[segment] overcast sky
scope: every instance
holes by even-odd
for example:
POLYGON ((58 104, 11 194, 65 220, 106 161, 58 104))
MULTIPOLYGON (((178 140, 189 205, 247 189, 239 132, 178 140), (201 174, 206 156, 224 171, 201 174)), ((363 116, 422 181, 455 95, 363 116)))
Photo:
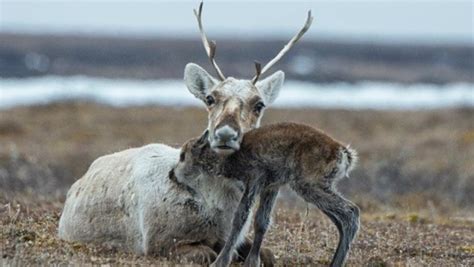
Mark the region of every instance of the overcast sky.
MULTIPOLYGON (((375 1, 308 1, 304 2, 286 1, 236 1, 205 1, 203 19, 208 35, 213 39, 220 38, 289 38, 302 26, 308 9, 312 9, 315 19, 309 34, 304 38, 313 39, 341 38, 348 39, 409 42, 414 41, 442 43, 446 42, 457 43, 473 43, 473 1, 438 0, 426 1, 389 0, 375 1)), ((194 38, 198 36, 197 27, 192 11, 200 1, 91 1, 83 0, 57 1, 34 0, 25 1, 0 0, 0 32, 68 33, 104 34, 113 35, 133 35, 158 37, 169 36, 194 38)))

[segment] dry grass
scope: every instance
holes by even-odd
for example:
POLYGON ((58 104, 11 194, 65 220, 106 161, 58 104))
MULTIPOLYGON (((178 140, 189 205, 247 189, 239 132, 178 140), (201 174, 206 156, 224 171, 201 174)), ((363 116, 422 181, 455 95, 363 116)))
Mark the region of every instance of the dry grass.
MULTIPOLYGON (((362 228, 350 256, 349 265, 388 266, 421 265, 449 266, 474 264, 474 225, 472 205, 474 197, 474 110, 470 109, 418 111, 356 111, 307 109, 309 110, 270 110, 266 113, 264 123, 279 121, 298 121, 319 127, 337 138, 351 143, 361 154, 361 164, 349 179, 343 180, 339 186, 342 191, 361 206, 363 211, 362 228)), ((138 107, 120 109, 87 103, 69 103, 30 107, 21 107, 0 112, 0 214, 1 230, 0 243, 1 265, 48 264, 70 263, 77 264, 122 264, 165 265, 165 259, 132 255, 99 246, 68 243, 58 240, 56 236, 57 223, 67 189, 83 173, 94 158, 104 154, 153 142, 161 142, 177 146, 190 137, 198 135, 206 125, 206 112, 200 109, 190 108, 138 107)), ((297 264, 326 265, 336 244, 336 230, 325 217, 312 208, 306 216, 306 205, 287 192, 283 192, 274 224, 265 242, 276 254, 279 264, 293 265, 297 264)))
MULTIPOLYGON (((437 220, 415 214, 389 214, 371 214, 362 216, 361 230, 353 246, 348 262, 348 266, 418 266, 422 265, 441 266, 472 266, 474 262, 474 222, 458 220, 437 220)), ((61 264, 90 265, 108 264, 113 265, 180 265, 158 256, 140 256, 117 251, 111 248, 88 244, 69 243, 58 239, 56 233, 62 202, 47 200, 36 201, 30 196, 22 195, 19 201, 0 199, 0 222, 1 226, 0 239, 0 265, 57 265, 61 264)), ((274 223, 265 241, 265 245, 273 249, 279 266, 308 265, 324 266, 328 264, 336 246, 337 231, 330 221, 315 209, 305 210, 288 208, 285 204, 280 204, 274 218, 274 223)))

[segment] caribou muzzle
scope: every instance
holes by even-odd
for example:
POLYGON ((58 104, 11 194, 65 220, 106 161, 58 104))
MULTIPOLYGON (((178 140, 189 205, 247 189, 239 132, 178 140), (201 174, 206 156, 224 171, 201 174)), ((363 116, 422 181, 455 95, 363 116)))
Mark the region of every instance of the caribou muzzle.
POLYGON ((214 135, 210 143, 212 149, 216 152, 220 154, 230 154, 240 149, 240 144, 241 138, 240 131, 236 130, 228 125, 223 125, 225 126, 220 127, 215 130, 214 135))

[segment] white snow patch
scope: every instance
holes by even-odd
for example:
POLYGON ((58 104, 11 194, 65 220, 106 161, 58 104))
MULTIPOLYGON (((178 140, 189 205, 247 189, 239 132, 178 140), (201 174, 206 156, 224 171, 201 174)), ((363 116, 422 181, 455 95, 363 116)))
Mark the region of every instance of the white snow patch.
MULTIPOLYGON (((201 102, 190 94, 181 80, 141 80, 96 78, 81 76, 66 77, 52 76, 20 79, 0 78, 0 108, 4 109, 22 105, 42 104, 70 100, 88 100, 115 106, 159 105, 172 106, 203 106, 201 102)), ((331 84, 319 84, 295 81, 287 81, 273 106, 291 108, 315 107, 319 108, 370 109, 418 109, 452 107, 474 107, 474 93, 473 84, 467 83, 456 83, 443 85, 421 84, 405 85, 401 84, 377 82, 362 82, 354 84, 341 83, 331 84)))

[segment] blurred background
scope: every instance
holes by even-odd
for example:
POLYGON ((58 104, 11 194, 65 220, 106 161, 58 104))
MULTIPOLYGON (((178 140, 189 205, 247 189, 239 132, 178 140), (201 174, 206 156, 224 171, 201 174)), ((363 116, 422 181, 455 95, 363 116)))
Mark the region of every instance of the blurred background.
MULTIPOLYGON (((342 181, 338 187, 362 208, 365 218, 388 218, 422 222, 456 218, 473 221, 474 185, 474 88, 473 2, 444 0, 418 1, 393 0, 371 1, 205 1, 203 13, 204 26, 209 37, 217 42, 217 61, 226 75, 246 79, 254 75, 254 59, 266 64, 304 24, 307 10, 311 9, 315 20, 309 32, 269 73, 281 69, 287 74, 285 84, 275 104, 266 111, 263 122, 296 121, 312 125, 353 146, 360 152, 361 162, 350 178, 342 181)), ((102 155, 155 142, 178 146, 189 138, 200 134, 207 124, 207 114, 202 103, 190 94, 182 81, 184 68, 188 62, 195 62, 214 74, 205 53, 192 10, 200 5, 198 1, 174 1, 0 0, 0 205, 0 211, 12 213, 10 203, 20 203, 29 212, 46 205, 47 209, 37 209, 41 215, 53 212, 50 232, 54 230, 68 187, 83 174, 94 159, 102 155)), ((433 239, 444 242, 435 265, 474 260, 472 228, 459 228, 454 236, 433 239), (472 244, 461 249, 449 243, 452 237, 455 244, 472 244)), ((378 256, 385 259, 391 255, 398 259, 421 256, 420 264, 427 264, 424 247, 428 241, 424 238, 418 242, 419 248, 389 248, 378 256)), ((363 250, 373 245, 366 238, 372 232, 363 232, 361 240, 356 246, 360 251, 356 265, 366 263, 363 250)), ((433 228, 417 229, 401 224, 400 237, 412 236, 409 231, 434 233, 433 228)), ((282 193, 282 202, 291 205, 303 205, 293 195, 282 193)), ((15 247, 6 241, 3 259, 15 254, 15 247)), ((389 234, 394 225, 390 224, 373 235, 389 234)), ((31 222, 25 223, 22 229, 32 228, 31 222)), ((16 236, 7 236, 4 240, 16 240, 16 236)), ((384 241, 377 245, 392 244, 384 241)))
MULTIPOLYGON (((307 10, 312 9, 315 21, 309 32, 275 68, 286 72, 286 83, 274 106, 265 116, 264 123, 283 120, 300 121, 319 127, 361 150, 362 162, 354 177, 341 185, 344 191, 376 205, 442 205, 466 208, 473 201, 474 181, 474 104, 473 3, 469 1, 438 1, 320 1, 306 2, 272 1, 206 1, 203 14, 204 25, 209 37, 217 41, 217 60, 227 75, 248 79, 254 74, 253 61, 268 62, 304 23, 307 10)), ((0 7, 0 171, 1 188, 9 192, 28 191, 44 194, 53 192, 62 198, 70 184, 82 175, 93 160, 100 155, 153 142, 164 142, 178 147, 185 139, 198 134, 206 124, 206 113, 202 104, 188 92, 182 80, 184 65, 189 62, 196 62, 213 73, 201 43, 193 11, 199 1, 1 1, 0 7)))

